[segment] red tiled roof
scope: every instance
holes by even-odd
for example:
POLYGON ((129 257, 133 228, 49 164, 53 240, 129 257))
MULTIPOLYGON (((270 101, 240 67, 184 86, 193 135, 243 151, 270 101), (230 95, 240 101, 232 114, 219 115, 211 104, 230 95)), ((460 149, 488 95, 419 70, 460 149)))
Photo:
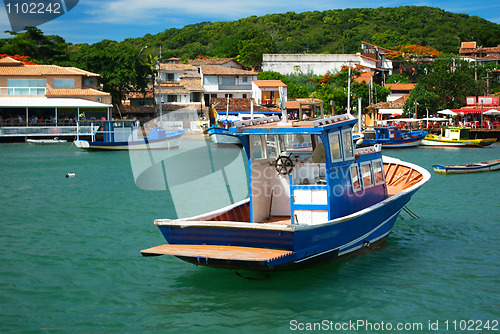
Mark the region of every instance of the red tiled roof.
POLYGON ((9 76, 53 76, 51 75, 65 76, 69 75, 74 76, 76 75, 81 76, 91 76, 100 77, 100 75, 72 67, 64 67, 53 65, 23 65, 21 66, 0 66, 0 75, 9 76))
POLYGON ((50 97, 59 96, 109 96, 110 94, 106 92, 104 92, 94 89, 51 89, 46 91, 46 96, 50 97))
POLYGON ((372 78, 375 72, 373 71, 368 71, 366 72, 362 72, 358 77, 354 78, 354 82, 355 81, 359 83, 362 83, 364 80, 367 84, 368 83, 372 80, 372 78))
POLYGON ((1 59, 0 60, 0 66, 22 66, 23 64, 22 62, 14 59, 10 57, 5 57, 1 59))
MULTIPOLYGON (((286 108, 290 110, 299 109, 300 103, 307 102, 312 102, 312 98, 307 98, 303 99, 289 100, 286 102, 286 108)), ((303 105, 301 109, 305 109, 309 110, 311 106, 307 105, 303 105)), ((321 102, 322 100, 315 98, 314 101, 317 102, 321 102)))
POLYGON ((474 41, 472 42, 462 42, 461 44, 461 48, 467 49, 476 48, 476 42, 474 41))
POLYGON ((391 91, 409 91, 415 88, 416 84, 412 83, 391 83, 387 84, 386 82, 385 87, 391 89, 391 91))
POLYGON ((269 88, 276 87, 287 87, 286 83, 285 85, 281 80, 254 80, 253 83, 258 87, 265 87, 269 88))
POLYGON ((210 59, 199 59, 189 60, 189 64, 194 65, 192 66, 211 65, 223 65, 230 62, 235 60, 232 58, 212 58, 210 59))
POLYGON ((228 68, 218 66, 206 65, 202 65, 201 68, 201 73, 204 75, 254 75, 256 76, 259 73, 254 71, 249 71, 240 69, 228 68))
POLYGON ((191 65, 187 64, 164 63, 160 63, 160 68, 162 71, 166 71, 179 72, 188 71, 197 72, 198 70, 197 68, 191 65))

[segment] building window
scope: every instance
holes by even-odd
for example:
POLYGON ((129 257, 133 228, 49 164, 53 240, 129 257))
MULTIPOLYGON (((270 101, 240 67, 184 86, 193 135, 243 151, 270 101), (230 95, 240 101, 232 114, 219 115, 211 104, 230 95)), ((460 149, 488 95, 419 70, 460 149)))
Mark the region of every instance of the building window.
POLYGON ((242 83, 248 83, 248 77, 246 76, 242 76, 241 79, 242 83))
POLYGON ((190 101, 193 102, 201 102, 202 100, 202 93, 200 92, 192 92, 190 97, 190 101))
POLYGON ((216 76, 203 76, 203 84, 206 85, 218 85, 218 77, 216 76))
POLYGON ((178 102, 178 97, 180 96, 176 95, 167 95, 166 98, 166 102, 178 102))
POLYGON ((150 101, 144 100, 137 100, 135 101, 134 102, 134 106, 148 106, 150 105, 150 101))
POLYGON ((233 76, 223 76, 222 79, 222 84, 225 85, 235 85, 235 77, 233 76))
POLYGON ((247 94, 242 94, 242 98, 247 98, 247 94))
POLYGON ((75 88, 75 80, 73 79, 53 79, 53 88, 75 88))
POLYGON ((96 85, 96 83, 94 79, 84 79, 82 85, 85 86, 91 86, 91 87, 96 85))
POLYGON ((46 79, 8 79, 8 95, 44 95, 46 88, 46 79))

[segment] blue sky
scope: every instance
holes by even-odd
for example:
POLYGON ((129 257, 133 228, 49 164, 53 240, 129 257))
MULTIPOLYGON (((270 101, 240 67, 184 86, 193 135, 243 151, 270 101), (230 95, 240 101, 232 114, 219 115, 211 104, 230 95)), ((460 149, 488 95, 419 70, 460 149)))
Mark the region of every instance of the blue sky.
MULTIPOLYGON (((478 3, 462 0, 395 0, 378 2, 363 0, 256 0, 249 1, 219 0, 210 1, 203 0, 80 0, 77 6, 66 14, 54 20, 38 26, 45 34, 62 36, 67 42, 76 43, 93 43, 108 39, 120 41, 129 37, 133 38, 143 36, 147 34, 156 34, 170 28, 181 28, 186 25, 207 21, 230 21, 254 15, 258 16, 289 11, 300 12, 316 10, 320 11, 334 9, 392 7, 412 5, 437 7, 453 13, 462 13, 483 18, 492 22, 500 24, 500 0, 484 0, 478 3)), ((6 13, 6 9, 3 5, 0 9, 0 39, 9 36, 3 32, 11 29, 6 13)))

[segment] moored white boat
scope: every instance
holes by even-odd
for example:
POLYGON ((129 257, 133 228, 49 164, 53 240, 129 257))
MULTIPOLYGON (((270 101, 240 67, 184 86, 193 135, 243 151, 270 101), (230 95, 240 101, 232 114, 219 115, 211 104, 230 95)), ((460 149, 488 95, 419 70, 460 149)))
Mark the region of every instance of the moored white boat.
POLYGON ((466 127, 453 127, 449 126, 447 127, 442 127, 440 135, 429 134, 422 140, 421 145, 425 146, 444 147, 485 147, 490 145, 496 141, 496 138, 478 139, 469 139, 470 128, 466 127))
POLYGON ((220 145, 241 145, 241 143, 240 139, 231 132, 225 128, 223 127, 213 126, 211 126, 206 129, 206 132, 210 137, 215 144, 220 145))
POLYGON ((56 137, 52 139, 26 139, 26 142, 34 144, 56 144, 65 143, 68 141, 66 140, 60 139, 57 137, 56 137))
POLYGON ((93 134, 91 140, 82 140, 78 138, 74 143, 78 148, 90 150, 136 150, 159 149, 169 149, 178 148, 180 144, 181 138, 185 131, 181 129, 168 132, 157 127, 152 127, 146 131, 140 128, 136 121, 132 120, 116 120, 114 121, 96 121, 92 122, 93 134))
POLYGON ((432 166, 436 174, 457 174, 472 173, 492 171, 500 170, 500 159, 495 159, 497 160, 492 160, 480 162, 465 164, 447 165, 443 165, 437 164, 432 166))
POLYGON ((157 219, 155 223, 169 243, 141 251, 144 256, 154 256, 168 254, 198 265, 237 269, 268 270, 294 269, 337 259, 375 246, 387 238, 400 212, 417 190, 430 179, 430 175, 424 168, 392 158, 382 157, 380 145, 356 150, 352 138, 352 126, 357 122, 346 115, 341 115, 311 122, 303 121, 291 123, 283 123, 276 117, 237 123, 232 132, 240 138, 248 159, 250 198, 220 209, 193 217, 177 219, 157 219), (298 144, 307 149, 301 150, 294 149, 298 144))

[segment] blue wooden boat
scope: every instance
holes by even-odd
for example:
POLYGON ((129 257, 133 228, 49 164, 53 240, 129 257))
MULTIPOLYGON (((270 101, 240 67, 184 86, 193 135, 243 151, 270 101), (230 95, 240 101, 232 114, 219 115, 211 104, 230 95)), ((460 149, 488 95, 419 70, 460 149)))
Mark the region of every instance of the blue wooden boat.
POLYGON ((406 132, 401 132, 401 128, 398 126, 386 126, 384 127, 375 127, 375 138, 371 139, 364 137, 362 145, 364 146, 369 145, 381 144, 383 148, 395 148, 414 147, 418 146, 428 133, 421 130, 406 132))
POLYGON ((240 138, 248 161, 249 198, 220 209, 193 217, 177 219, 157 219, 155 223, 168 243, 140 251, 145 256, 173 255, 190 263, 212 267, 269 271, 295 269, 334 260, 376 247, 387 238, 400 212, 419 188, 430 179, 430 174, 424 168, 399 160, 382 156, 380 145, 356 150, 352 135, 352 128, 356 121, 346 114, 312 121, 281 122, 277 116, 239 122, 230 131, 240 138))
POLYGON ((456 174, 473 173, 500 170, 500 158, 495 160, 486 161, 480 162, 467 164, 447 165, 443 165, 437 164, 432 166, 436 174, 456 174))
POLYGON ((241 147, 241 142, 239 138, 235 134, 224 127, 213 125, 206 129, 206 132, 210 137, 215 144, 220 145, 240 145, 241 147))
POLYGON ((157 149, 167 149, 178 148, 180 144, 181 138, 185 131, 181 129, 168 132, 155 126, 146 130, 142 129, 137 120, 114 120, 112 121, 100 120, 94 121, 77 122, 77 134, 80 123, 90 123, 92 131, 91 140, 81 140, 78 135, 74 143, 78 148, 89 150, 134 150, 157 149))

